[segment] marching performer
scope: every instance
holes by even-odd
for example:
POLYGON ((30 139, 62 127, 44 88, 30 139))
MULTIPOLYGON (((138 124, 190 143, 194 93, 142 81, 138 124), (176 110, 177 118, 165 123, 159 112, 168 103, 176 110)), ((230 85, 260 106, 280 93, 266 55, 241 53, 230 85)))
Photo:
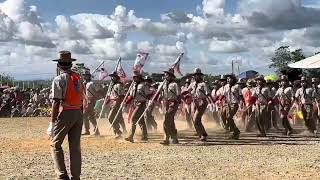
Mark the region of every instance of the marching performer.
POLYGON ((263 76, 261 75, 256 78, 257 86, 254 90, 252 95, 255 99, 254 115, 255 115, 256 122, 259 132, 258 137, 266 137, 266 121, 268 121, 268 107, 271 102, 272 98, 270 90, 266 85, 266 83, 263 76))
POLYGON ((240 89, 238 85, 236 83, 236 79, 234 75, 229 75, 227 78, 227 85, 225 85, 225 89, 223 97, 226 101, 226 117, 228 125, 230 129, 233 133, 230 137, 230 139, 239 139, 240 131, 236 125, 233 118, 234 118, 234 116, 238 110, 240 102, 243 101, 243 97, 240 91, 240 89))
MULTIPOLYGON (((126 103, 130 103, 132 100, 134 104, 134 110, 131 117, 131 129, 129 135, 125 140, 133 143, 135 139, 133 139, 136 129, 136 124, 139 119, 142 115, 146 107, 148 100, 149 100, 150 92, 149 88, 145 85, 143 76, 138 72, 134 72, 133 78, 134 84, 130 91, 130 94, 126 100, 126 103)), ((141 139, 142 141, 146 141, 148 140, 148 136, 146 124, 144 120, 139 120, 139 125, 142 131, 142 135, 141 139)))
POLYGON ((208 103, 212 103, 207 99, 211 98, 211 92, 210 92, 207 84, 203 81, 203 77, 204 75, 199 68, 196 68, 193 74, 194 82, 189 85, 188 91, 191 93, 195 107, 194 120, 194 126, 198 135, 199 136, 201 141, 207 141, 207 137, 208 135, 202 123, 202 117, 208 105, 208 103))
MULTIPOLYGON (((155 106, 155 103, 154 103, 151 105, 150 106, 145 114, 145 119, 148 132, 149 131, 153 130, 156 131, 158 126, 153 115, 153 110, 155 106)), ((145 83, 147 88, 149 88, 151 95, 155 95, 157 89, 153 88, 152 85, 153 81, 151 77, 150 76, 146 76, 145 79, 145 83)))
POLYGON ((109 97, 110 105, 110 111, 108 117, 109 122, 114 124, 113 125, 112 127, 114 131, 115 137, 117 139, 122 137, 122 132, 120 129, 120 123, 124 121, 122 113, 119 113, 117 117, 115 117, 121 105, 121 101, 122 102, 125 95, 124 86, 120 81, 120 78, 116 72, 111 73, 113 74, 109 74, 109 75, 111 78, 112 83, 111 84, 109 97))
POLYGON ((99 129, 98 128, 96 119, 95 115, 95 111, 94 109, 96 102, 98 99, 99 98, 99 94, 97 90, 96 91, 96 86, 94 82, 92 80, 92 76, 89 70, 88 70, 83 74, 84 78, 85 82, 84 81, 85 86, 86 98, 86 104, 84 107, 84 122, 85 132, 81 135, 90 135, 90 121, 94 128, 94 135, 100 135, 99 129))
POLYGON ((314 134, 316 129, 315 123, 313 119, 313 101, 315 97, 315 93, 313 89, 314 88, 311 88, 308 82, 306 77, 302 76, 304 77, 301 77, 301 85, 302 87, 297 90, 295 95, 296 101, 294 102, 299 103, 299 104, 301 108, 305 124, 308 130, 311 134, 314 134))
POLYGON ((293 132, 293 130, 288 119, 288 114, 292 104, 294 97, 294 93, 292 87, 289 86, 288 78, 286 75, 282 75, 280 78, 280 87, 277 91, 274 98, 276 100, 279 102, 279 109, 280 117, 282 121, 282 124, 285 129, 285 130, 284 134, 290 136, 293 132))
POLYGON ((174 120, 176 113, 179 107, 180 99, 180 88, 176 82, 175 81, 174 69, 169 69, 168 71, 164 71, 164 75, 165 83, 163 86, 161 97, 163 101, 165 107, 164 124, 163 124, 165 135, 163 142, 160 143, 167 146, 170 142, 170 137, 172 141, 172 144, 177 144, 179 143, 177 133, 177 131, 174 120))
MULTIPOLYGON (((183 108, 185 115, 185 116, 188 126, 189 129, 193 129, 192 114, 191 107, 191 103, 189 102, 183 102, 183 108)), ((181 87, 181 91, 183 92, 187 91, 190 85, 190 79, 186 79, 185 85, 181 87)), ((190 97, 184 97, 184 99, 190 99, 190 97)), ((187 94, 186 96, 188 96, 187 94)))

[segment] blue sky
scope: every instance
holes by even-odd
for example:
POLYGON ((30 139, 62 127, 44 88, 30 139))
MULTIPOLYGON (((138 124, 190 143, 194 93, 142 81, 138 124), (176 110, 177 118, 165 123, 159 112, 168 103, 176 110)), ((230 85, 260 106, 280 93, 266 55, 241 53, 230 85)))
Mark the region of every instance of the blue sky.
POLYGON ((159 72, 168 67, 181 51, 186 53, 181 66, 183 72, 190 72, 196 67, 202 68, 204 72, 215 74, 229 73, 231 61, 236 61, 240 66, 241 71, 253 69, 257 70, 264 74, 272 73, 273 70, 268 68, 274 50, 283 45, 288 45, 293 50, 301 47, 307 56, 319 51, 318 38, 320 34, 320 19, 315 15, 320 13, 320 2, 315 0, 198 0, 78 0, 1 0, 0 5, 0 38, 1 44, 0 71, 13 76, 17 79, 26 79, 51 78, 50 72, 54 73, 54 64, 47 65, 49 60, 56 57, 58 51, 63 49, 70 50, 81 62, 85 62, 89 68, 95 67, 101 60, 105 60, 109 66, 105 68, 111 72, 118 56, 124 58, 123 65, 129 75, 137 51, 149 51, 151 61, 146 63, 145 71, 159 72))

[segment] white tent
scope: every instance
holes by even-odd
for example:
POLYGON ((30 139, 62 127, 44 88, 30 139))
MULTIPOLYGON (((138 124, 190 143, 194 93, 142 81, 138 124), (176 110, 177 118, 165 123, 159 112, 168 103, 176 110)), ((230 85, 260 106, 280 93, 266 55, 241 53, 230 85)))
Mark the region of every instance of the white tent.
POLYGON ((291 68, 295 68, 310 69, 320 68, 320 54, 318 54, 307 58, 294 63, 287 65, 291 68))

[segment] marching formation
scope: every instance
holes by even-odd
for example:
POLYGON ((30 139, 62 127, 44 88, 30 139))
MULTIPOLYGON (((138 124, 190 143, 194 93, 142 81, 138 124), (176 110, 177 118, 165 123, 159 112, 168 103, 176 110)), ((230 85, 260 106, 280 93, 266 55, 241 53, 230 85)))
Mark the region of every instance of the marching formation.
POLYGON ((178 112, 183 115, 189 128, 195 130, 200 142, 207 142, 208 134, 203 119, 205 113, 212 113, 215 121, 219 123, 226 133, 230 134, 229 139, 240 139, 240 129, 247 131, 257 131, 257 137, 266 137, 272 127, 290 137, 295 131, 292 125, 297 118, 303 119, 309 135, 316 135, 316 125, 319 120, 319 106, 318 102, 320 98, 319 80, 315 78, 301 77, 301 79, 293 82, 289 82, 287 75, 281 75, 279 81, 271 81, 261 75, 248 79, 239 79, 233 74, 226 74, 211 82, 205 81, 205 77, 200 68, 195 68, 194 72, 179 79, 175 77, 175 73, 181 74, 179 67, 183 54, 182 52, 172 66, 163 72, 161 82, 157 82, 149 76, 144 76, 142 72, 143 66, 148 55, 147 53, 138 53, 134 67, 132 81, 127 80, 119 60, 116 68, 109 76, 111 80, 106 88, 100 89, 92 79, 92 73, 88 70, 81 74, 72 69, 72 62, 76 60, 71 57, 71 52, 61 50, 59 59, 55 60, 60 73, 52 82, 51 96, 52 108, 51 118, 47 132, 51 140, 52 154, 59 178, 68 179, 68 175, 64 161, 64 154, 61 146, 66 136, 68 136, 70 155, 70 166, 72 179, 79 179, 81 171, 81 157, 80 142, 83 123, 84 125, 84 135, 88 135, 92 132, 96 136, 100 135, 98 125, 102 117, 106 117, 110 124, 109 131, 113 130, 115 139, 121 139, 133 143, 135 139, 137 124, 142 132, 141 141, 148 141, 148 134, 152 131, 158 131, 158 122, 155 118, 154 111, 162 112, 164 139, 159 143, 166 145, 179 143, 179 133, 176 127, 175 118, 178 112), (127 132, 125 120, 126 116, 130 124, 130 131, 127 132), (277 125, 280 119, 284 130, 277 125), (93 131, 89 131, 92 124, 93 131), (100 104, 101 108, 95 108, 100 104))

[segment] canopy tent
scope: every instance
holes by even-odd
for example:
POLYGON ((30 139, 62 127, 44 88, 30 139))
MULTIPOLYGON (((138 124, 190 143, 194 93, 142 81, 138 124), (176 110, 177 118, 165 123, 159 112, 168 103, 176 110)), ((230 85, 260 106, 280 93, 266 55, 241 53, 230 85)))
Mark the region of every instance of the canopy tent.
POLYGON ((307 69, 311 69, 320 68, 320 54, 318 54, 307 58, 294 63, 287 65, 291 68, 296 68, 307 69))
POLYGON ((249 78, 247 79, 253 78, 259 73, 253 70, 248 70, 250 71, 246 71, 239 74, 239 78, 249 78))

